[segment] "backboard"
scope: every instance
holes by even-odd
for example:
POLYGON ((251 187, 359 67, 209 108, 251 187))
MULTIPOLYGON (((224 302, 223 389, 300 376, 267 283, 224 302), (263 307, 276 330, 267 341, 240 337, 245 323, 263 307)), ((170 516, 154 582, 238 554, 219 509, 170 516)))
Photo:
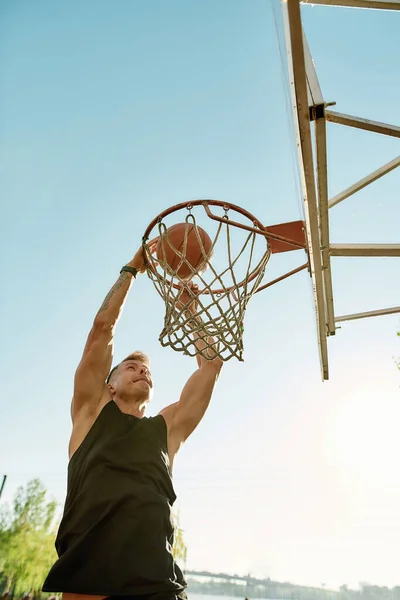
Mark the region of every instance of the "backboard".
POLYGON ((400 155, 383 165, 332 198, 328 198, 327 122, 377 133, 383 135, 400 138, 400 127, 329 110, 330 105, 325 102, 303 28, 301 13, 301 4, 305 3, 343 7, 365 8, 380 10, 400 10, 400 0, 311 0, 302 2, 298 0, 281 0, 284 28, 291 101, 301 184, 309 262, 309 270, 312 282, 322 380, 327 380, 329 376, 328 353, 328 338, 336 333, 338 322, 400 312, 400 306, 376 309, 371 311, 336 316, 331 268, 331 256, 350 257, 400 257, 400 244, 336 244, 330 240, 329 210, 347 198, 400 165, 400 155))

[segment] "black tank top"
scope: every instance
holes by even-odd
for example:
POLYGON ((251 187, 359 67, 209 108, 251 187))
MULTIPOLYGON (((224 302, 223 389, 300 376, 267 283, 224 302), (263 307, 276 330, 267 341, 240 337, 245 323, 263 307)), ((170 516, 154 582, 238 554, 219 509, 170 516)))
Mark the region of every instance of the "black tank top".
POLYGON ((151 418, 139 418, 122 413, 114 401, 110 401, 102 410, 83 442, 71 458, 68 469, 68 482, 66 502, 56 541, 56 548, 59 558, 50 570, 43 587, 43 591, 105 595, 143 595, 152 594, 185 596, 186 583, 180 569, 173 560, 172 551, 174 531, 170 510, 176 498, 172 483, 167 444, 167 429, 165 421, 161 415, 151 418))

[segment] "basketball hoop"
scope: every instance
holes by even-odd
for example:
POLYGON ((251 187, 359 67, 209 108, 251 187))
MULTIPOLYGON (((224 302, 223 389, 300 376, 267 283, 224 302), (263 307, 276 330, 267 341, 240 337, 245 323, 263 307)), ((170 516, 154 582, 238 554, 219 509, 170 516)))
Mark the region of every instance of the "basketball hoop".
POLYGON ((144 255, 147 262, 147 272, 157 291, 164 300, 166 308, 163 328, 159 337, 160 344, 192 356, 200 353, 207 361, 219 356, 224 362, 234 357, 242 362, 243 348, 244 317, 249 300, 259 287, 264 276, 265 269, 271 254, 271 243, 286 245, 288 249, 305 248, 304 240, 289 239, 265 227, 252 214, 238 206, 216 200, 196 200, 173 206, 159 214, 148 226, 142 240, 144 255), (185 232, 180 247, 174 246, 167 232, 176 229, 176 213, 186 216, 179 218, 185 232), (189 249, 189 234, 196 243, 202 259, 196 261, 201 268, 196 267, 190 262, 189 249), (154 245, 150 251, 149 240, 158 236, 158 249, 155 257, 154 245), (205 349, 198 351, 193 338, 201 337, 205 349), (183 306, 181 300, 182 291, 186 292, 190 300, 183 306), (175 220, 175 228, 166 226, 171 214, 175 220), (195 299, 196 313, 189 308, 195 299), (198 286, 198 293, 193 291, 192 282, 198 286), (204 243, 204 232, 210 242, 204 243), (171 251, 175 259, 171 263, 171 251), (182 278, 179 273, 186 273, 182 278))

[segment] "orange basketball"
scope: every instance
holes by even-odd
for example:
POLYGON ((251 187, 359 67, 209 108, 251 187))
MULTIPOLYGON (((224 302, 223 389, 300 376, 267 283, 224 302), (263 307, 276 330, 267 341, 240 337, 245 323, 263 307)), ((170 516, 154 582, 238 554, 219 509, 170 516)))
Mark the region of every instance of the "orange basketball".
POLYGON ((177 274, 181 279, 189 279, 194 276, 194 272, 186 262, 182 262, 181 266, 178 268, 181 258, 176 252, 177 249, 196 271, 201 271, 203 266, 210 254, 212 243, 211 239, 207 233, 201 228, 190 223, 179 223, 168 228, 166 232, 158 240, 156 252, 158 261, 162 264, 165 262, 172 272, 178 269, 177 274), (184 247, 185 241, 186 235, 186 251, 184 247), (199 237, 201 241, 200 245, 199 237))

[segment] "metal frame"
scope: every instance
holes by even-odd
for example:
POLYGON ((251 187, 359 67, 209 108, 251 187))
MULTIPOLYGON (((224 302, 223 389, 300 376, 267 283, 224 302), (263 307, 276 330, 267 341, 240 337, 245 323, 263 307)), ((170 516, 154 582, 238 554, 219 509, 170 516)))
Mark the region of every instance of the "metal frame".
MULTIPOLYGON (((209 218, 218 222, 236 227, 262 236, 266 243, 266 251, 269 255, 278 252, 286 252, 296 250, 302 250, 307 251, 307 243, 305 237, 305 225, 303 221, 294 221, 265 227, 257 218, 248 211, 237 205, 223 201, 212 199, 196 199, 174 205, 159 213, 149 224, 142 237, 142 245, 148 269, 156 272, 151 257, 156 251, 155 243, 159 235, 155 233, 154 229, 162 224, 163 219, 172 213, 183 210, 187 210, 186 221, 191 213, 193 207, 202 206, 209 218), (235 221, 228 217, 228 211, 233 211, 248 219, 252 226, 235 221), (222 208, 225 214, 221 217, 211 211, 210 206, 222 208)), ((199 289, 198 294, 211 294, 218 295, 226 292, 235 293, 237 288, 242 287, 256 278, 262 267, 260 262, 242 281, 226 289, 199 289)), ((309 265, 306 264, 288 272, 261 287, 257 291, 273 285, 297 273, 309 265)), ((179 285, 168 279, 168 284, 175 289, 179 289, 179 285)), ((179 250, 174 249, 179 255, 179 250)), ((163 224, 166 232, 166 226, 163 224)))
POLYGON ((372 311, 357 313, 340 316, 336 318, 336 322, 342 322, 350 320, 354 320, 363 318, 367 318, 375 316, 379 316, 400 313, 400 306, 396 306, 398 307, 393 307, 385 309, 381 309, 372 311))
POLYGON ((400 165, 400 155, 394 159, 371 173, 329 200, 329 208, 332 208, 334 206, 365 187, 370 183, 375 181, 395 168, 400 165))
POLYGON ((330 244, 330 256, 355 257, 400 257, 400 244, 330 244))
POLYGON ((332 111, 326 110, 325 115, 326 120, 335 123, 365 130, 395 137, 400 138, 400 127, 370 120, 332 111))
POLYGON ((301 0, 303 4, 322 5, 359 8, 370 9, 398 10, 400 10, 400 0, 301 0))
POLYGON ((329 221, 329 210, 347 198, 400 165, 400 156, 377 169, 332 198, 328 199, 328 175, 326 133, 326 121, 399 138, 400 127, 328 110, 319 84, 317 75, 302 25, 300 3, 391 10, 400 10, 400 0, 281 0, 290 83, 290 87, 303 196, 309 259, 313 288, 322 379, 329 379, 327 338, 335 333, 339 322, 400 312, 400 307, 395 307, 335 317, 331 270, 331 257, 400 257, 400 244, 335 244, 330 242, 329 221), (315 156, 313 156, 312 135, 315 143, 315 156))

